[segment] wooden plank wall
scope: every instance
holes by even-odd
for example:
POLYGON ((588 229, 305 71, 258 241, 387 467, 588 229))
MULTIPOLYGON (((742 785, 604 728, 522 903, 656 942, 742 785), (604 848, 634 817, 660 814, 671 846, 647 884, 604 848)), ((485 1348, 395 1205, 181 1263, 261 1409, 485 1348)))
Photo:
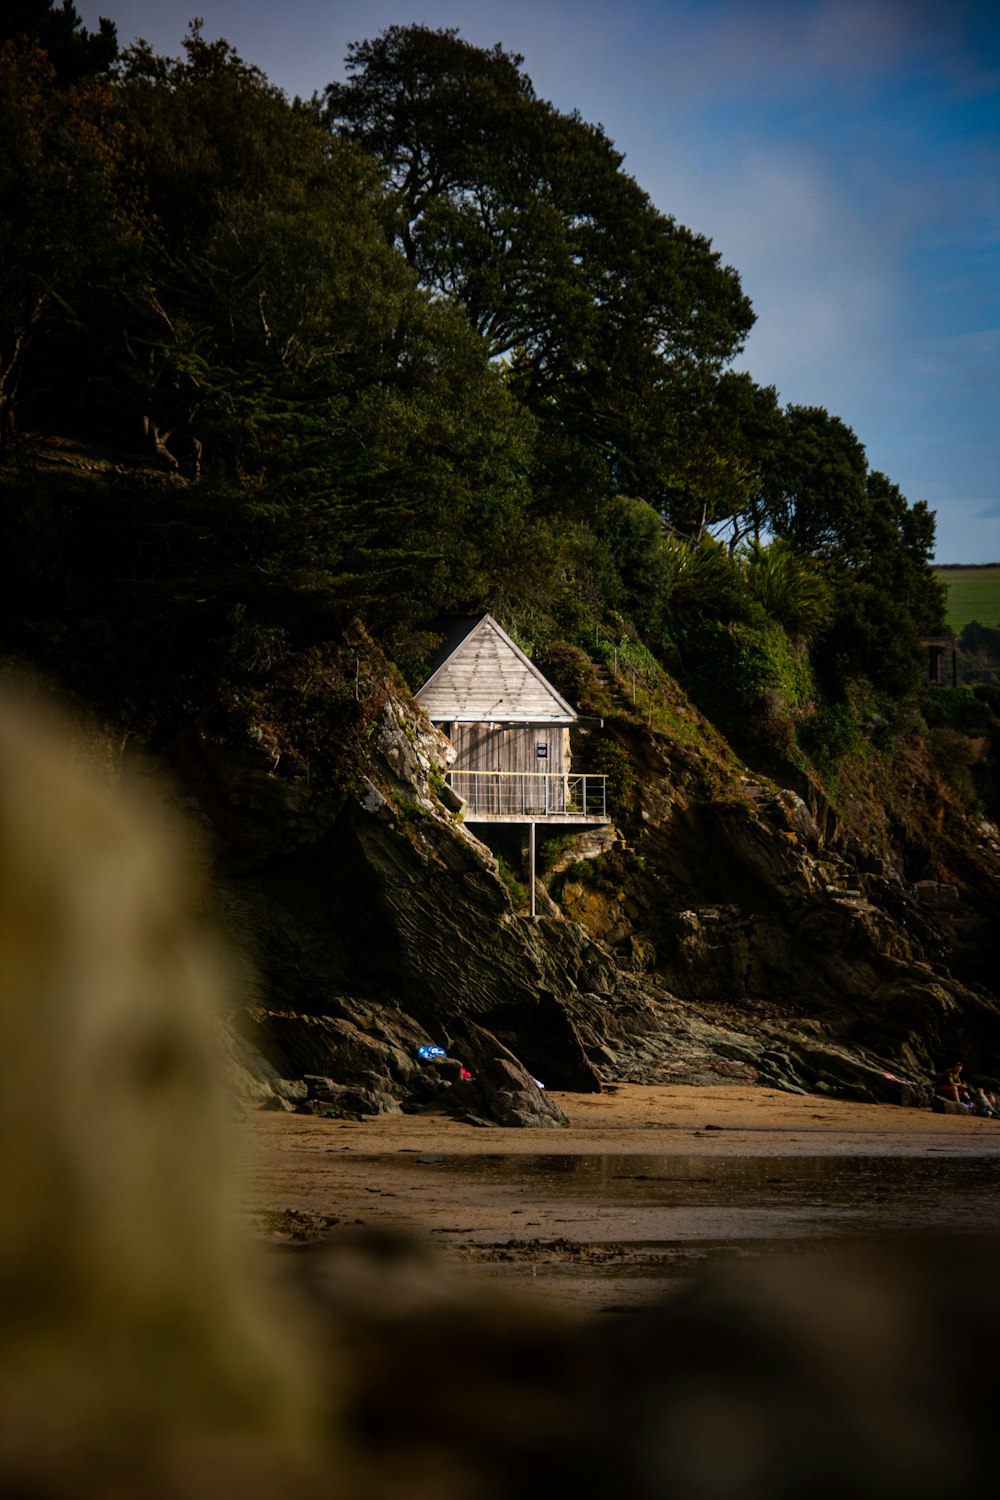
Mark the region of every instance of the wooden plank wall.
POLYGON ((457 752, 453 771, 484 771, 533 772, 559 774, 569 770, 568 731, 557 725, 493 728, 487 724, 453 724, 450 735, 457 752), (545 744, 549 754, 541 759, 537 753, 538 744, 545 744))

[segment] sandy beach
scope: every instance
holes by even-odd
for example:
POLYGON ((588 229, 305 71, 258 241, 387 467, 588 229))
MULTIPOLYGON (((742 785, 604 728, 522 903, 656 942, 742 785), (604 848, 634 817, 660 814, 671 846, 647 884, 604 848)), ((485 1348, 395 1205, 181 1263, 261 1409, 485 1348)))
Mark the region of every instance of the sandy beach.
POLYGON ((686 1494, 741 1500, 813 1494, 960 1496, 995 1472, 996 1233, 1000 1230, 1000 1122, 735 1087, 623 1086, 598 1095, 557 1095, 571 1126, 552 1130, 479 1128, 442 1116, 398 1114, 356 1123, 252 1111, 238 1124, 241 1202, 247 1220, 303 1301, 305 1324, 335 1374, 356 1466, 348 1491, 371 1500, 482 1500, 606 1492, 634 1500, 686 1494), (939 1379, 957 1328, 968 1338, 971 1360, 939 1379))
POLYGON ((634 1307, 657 1298, 696 1275, 712 1257, 751 1255, 923 1231, 992 1231, 1000 1229, 1000 1121, 937 1115, 928 1110, 852 1103, 763 1089, 621 1086, 598 1095, 557 1094, 571 1127, 560 1130, 483 1129, 440 1115, 395 1115, 356 1123, 253 1111, 239 1124, 242 1204, 255 1232, 276 1243, 344 1250, 371 1233, 409 1236, 415 1249, 453 1271, 579 1311, 634 1307))

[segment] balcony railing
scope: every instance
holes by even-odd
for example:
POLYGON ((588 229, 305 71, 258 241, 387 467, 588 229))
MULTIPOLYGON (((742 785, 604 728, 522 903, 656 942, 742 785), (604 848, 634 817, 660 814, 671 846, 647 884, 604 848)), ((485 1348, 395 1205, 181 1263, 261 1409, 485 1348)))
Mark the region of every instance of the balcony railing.
POLYGON ((584 774, 482 771, 452 771, 447 778, 451 787, 465 803, 465 818, 495 820, 500 819, 523 820, 543 819, 608 821, 606 807, 606 776, 584 774))

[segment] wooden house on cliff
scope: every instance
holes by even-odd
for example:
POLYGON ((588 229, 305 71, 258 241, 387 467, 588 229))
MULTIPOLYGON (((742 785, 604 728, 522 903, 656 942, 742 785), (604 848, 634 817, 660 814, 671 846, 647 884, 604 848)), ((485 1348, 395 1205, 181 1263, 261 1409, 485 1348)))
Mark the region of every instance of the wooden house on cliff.
POLYGON ((576 712, 488 613, 478 618, 455 621, 439 652, 431 675, 415 695, 418 703, 455 746, 455 758, 448 780, 464 803, 466 822, 512 822, 607 823, 605 777, 572 772, 569 729, 578 719, 576 712))

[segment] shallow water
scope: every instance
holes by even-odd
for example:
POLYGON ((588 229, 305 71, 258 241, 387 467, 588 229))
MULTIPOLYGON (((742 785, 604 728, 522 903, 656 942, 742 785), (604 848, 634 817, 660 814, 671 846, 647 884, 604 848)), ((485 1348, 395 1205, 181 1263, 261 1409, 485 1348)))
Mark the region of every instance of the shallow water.
POLYGON ((414 1167, 425 1171, 429 1168, 496 1185, 501 1191, 541 1192, 557 1199, 581 1199, 590 1204, 661 1209, 724 1208, 727 1214, 742 1209, 751 1214, 767 1211, 819 1213, 826 1220, 868 1224, 874 1232, 909 1227, 1000 1229, 1000 1153, 996 1155, 922 1157, 850 1156, 726 1157, 643 1155, 563 1155, 415 1158, 414 1167))
POLYGON ((606 1307, 635 1307, 678 1287, 713 1258, 832 1248, 885 1236, 1000 1231, 1000 1152, 970 1156, 720 1157, 647 1155, 425 1156, 412 1158, 411 1172, 456 1180, 456 1197, 474 1195, 504 1208, 522 1228, 500 1239, 486 1231, 441 1229, 452 1258, 488 1276, 527 1285, 551 1298, 606 1307))

